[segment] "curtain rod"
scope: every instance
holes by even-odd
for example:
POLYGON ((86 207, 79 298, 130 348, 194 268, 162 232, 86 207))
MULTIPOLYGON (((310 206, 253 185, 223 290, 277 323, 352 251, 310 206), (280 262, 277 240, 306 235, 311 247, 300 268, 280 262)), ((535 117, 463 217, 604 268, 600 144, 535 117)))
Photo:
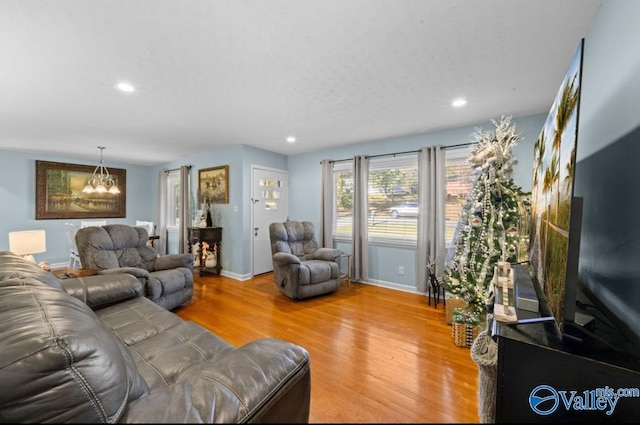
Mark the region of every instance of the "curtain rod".
MULTIPOLYGON (((173 171, 178 171, 181 169, 179 168, 174 168, 176 169, 163 170, 164 173, 169 173, 173 171)), ((186 165, 186 167, 188 167, 190 169, 194 166, 190 165, 186 165)))
POLYGON ((476 142, 465 142, 467 143, 462 143, 454 145, 446 146, 445 149, 450 148, 454 148, 463 147, 475 144, 476 142))
MULTIPOLYGON (((372 155, 366 157, 371 158, 386 156, 392 156, 419 152, 421 150, 417 150, 405 151, 401 152, 382 154, 372 155)), ((463 147, 475 144, 475 142, 466 142, 468 143, 455 144, 457 145, 444 146, 445 150, 448 149, 463 147)), ((333 160, 329 160, 330 163, 342 162, 349 161, 353 160, 353 158, 344 158, 346 159, 333 160)))
MULTIPOLYGON (((392 156, 406 154, 419 152, 419 150, 412 150, 410 151, 399 152, 393 153, 379 154, 375 155, 365 156, 368 158, 372 158, 386 156, 392 156)), ((347 161, 351 161, 354 159, 352 158, 347 158, 345 159, 333 160, 329 160, 330 163, 343 162, 347 161)))

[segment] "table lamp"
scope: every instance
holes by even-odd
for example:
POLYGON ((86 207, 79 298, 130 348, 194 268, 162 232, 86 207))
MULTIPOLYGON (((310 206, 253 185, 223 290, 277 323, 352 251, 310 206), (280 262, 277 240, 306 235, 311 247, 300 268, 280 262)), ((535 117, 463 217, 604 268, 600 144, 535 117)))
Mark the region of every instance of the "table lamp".
POLYGON ((9 232, 9 239, 10 251, 18 255, 20 255, 25 259, 35 263, 35 260, 33 254, 46 252, 46 239, 45 230, 33 230, 29 231, 9 232))

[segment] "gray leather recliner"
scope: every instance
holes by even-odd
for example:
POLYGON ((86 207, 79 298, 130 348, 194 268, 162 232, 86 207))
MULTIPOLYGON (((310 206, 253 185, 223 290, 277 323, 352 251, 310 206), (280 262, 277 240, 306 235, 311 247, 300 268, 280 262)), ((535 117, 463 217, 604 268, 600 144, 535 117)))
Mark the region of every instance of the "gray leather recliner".
POLYGON ((290 298, 296 300, 333 292, 340 288, 340 277, 339 260, 342 252, 337 249, 319 247, 315 234, 315 228, 312 222, 306 221, 288 221, 271 223, 269 228, 274 271, 274 280, 281 292, 290 298))
POLYGON ((311 380, 309 354, 305 349, 292 343, 273 338, 256 339, 237 348, 194 322, 184 320, 144 296, 142 283, 130 274, 120 273, 59 280, 51 273, 13 253, 0 251, 0 383, 0 422, 15 423, 307 423, 309 419, 311 380))
POLYGON ((169 310, 184 304, 191 300, 193 293, 193 254, 183 254, 158 255, 154 248, 147 245, 148 239, 148 234, 145 228, 119 224, 87 227, 78 230, 75 237, 82 267, 97 269, 99 274, 129 273, 138 278, 143 285, 146 297, 169 310))

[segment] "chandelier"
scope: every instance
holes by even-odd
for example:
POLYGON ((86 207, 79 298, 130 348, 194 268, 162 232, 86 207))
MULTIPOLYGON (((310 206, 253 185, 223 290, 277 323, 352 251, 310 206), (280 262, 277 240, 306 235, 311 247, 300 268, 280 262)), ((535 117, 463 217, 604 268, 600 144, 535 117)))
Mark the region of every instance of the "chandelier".
POLYGON ((119 194, 120 191, 114 181, 106 167, 104 166, 103 155, 103 151, 106 147, 98 146, 100 150, 100 160, 99 164, 95 169, 92 176, 87 181, 87 183, 82 192, 87 193, 102 193, 119 194))

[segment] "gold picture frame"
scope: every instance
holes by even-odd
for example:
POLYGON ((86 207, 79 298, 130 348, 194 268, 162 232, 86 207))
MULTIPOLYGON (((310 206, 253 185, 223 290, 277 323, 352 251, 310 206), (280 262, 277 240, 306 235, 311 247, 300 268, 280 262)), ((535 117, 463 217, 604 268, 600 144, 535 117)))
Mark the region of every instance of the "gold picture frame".
POLYGON ((126 218, 126 169, 111 168, 107 169, 120 191, 120 194, 98 193, 87 194, 82 192, 88 180, 93 174, 96 167, 83 165, 44 161, 36 160, 36 220, 55 219, 115 218, 126 218))
POLYGON ((228 165, 220 166, 198 170, 198 201, 200 204, 204 202, 217 204, 225 204, 229 202, 228 196, 229 192, 229 178, 228 165))

